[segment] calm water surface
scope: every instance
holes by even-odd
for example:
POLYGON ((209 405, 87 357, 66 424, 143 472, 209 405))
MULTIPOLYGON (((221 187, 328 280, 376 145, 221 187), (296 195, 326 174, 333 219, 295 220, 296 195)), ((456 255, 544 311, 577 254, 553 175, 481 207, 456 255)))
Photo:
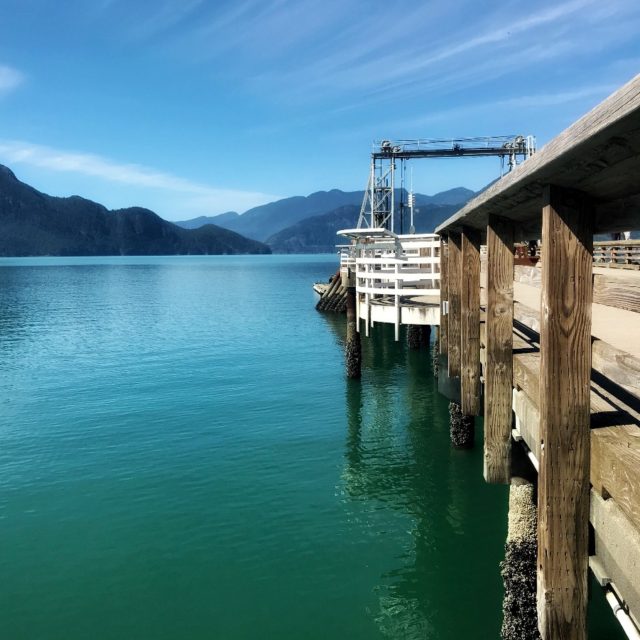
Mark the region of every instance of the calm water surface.
MULTIPOLYGON (((447 403, 436 391, 427 353, 410 353, 381 328, 364 345, 363 382, 346 382, 342 366, 344 319, 315 313, 311 282, 325 279, 336 268, 336 256, 206 257, 65 259, 0 259, 0 637, 4 639, 253 639, 498 638, 501 615, 501 584, 498 570, 506 529, 506 489, 483 484, 481 451, 457 452, 449 447, 447 403)), ((603 615, 592 624, 595 632, 602 626, 603 615)))

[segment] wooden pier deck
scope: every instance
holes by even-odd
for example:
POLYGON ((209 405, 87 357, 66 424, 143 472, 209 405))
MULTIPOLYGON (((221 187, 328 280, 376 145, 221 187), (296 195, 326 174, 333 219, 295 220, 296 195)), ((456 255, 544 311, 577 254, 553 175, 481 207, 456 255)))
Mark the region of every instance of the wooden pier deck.
POLYGON ((537 468, 538 522, 537 601, 539 629, 543 639, 586 639, 587 575, 589 566, 621 603, 631 635, 640 624, 640 272, 593 267, 593 235, 640 228, 640 79, 639 75, 530 158, 473 200, 436 230, 441 236, 441 291, 444 313, 441 320, 440 347, 449 377, 458 381, 463 414, 478 415, 484 406, 486 481, 511 482, 511 442, 514 437, 528 449, 537 468), (514 268, 513 241, 541 238, 541 266, 514 268), (481 288, 480 242, 487 242, 485 290, 481 288))

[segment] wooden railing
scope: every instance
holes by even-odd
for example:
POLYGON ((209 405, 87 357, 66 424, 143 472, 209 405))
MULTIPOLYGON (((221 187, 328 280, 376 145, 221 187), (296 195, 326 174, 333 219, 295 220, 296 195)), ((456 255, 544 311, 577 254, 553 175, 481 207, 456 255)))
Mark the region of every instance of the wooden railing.
POLYGON ((640 269, 640 240, 613 240, 611 241, 604 241, 594 242, 594 250, 593 254, 594 266, 602 266, 618 268, 635 269, 640 269))

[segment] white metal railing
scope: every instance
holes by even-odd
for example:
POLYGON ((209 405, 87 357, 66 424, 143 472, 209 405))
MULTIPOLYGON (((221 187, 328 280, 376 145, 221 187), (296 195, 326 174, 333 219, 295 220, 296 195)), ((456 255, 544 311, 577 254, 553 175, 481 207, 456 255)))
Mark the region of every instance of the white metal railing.
POLYGON ((380 229, 377 234, 368 235, 361 233, 354 237, 354 241, 347 251, 343 244, 340 248, 341 252, 341 273, 348 273, 355 285, 358 317, 360 317, 360 306, 365 305, 366 332, 368 336, 371 320, 371 305, 380 304, 393 307, 396 313, 393 314, 397 340, 401 321, 401 307, 420 303, 415 299, 424 296, 439 298, 440 292, 440 249, 439 236, 432 234, 395 235, 389 232, 381 234, 380 229))

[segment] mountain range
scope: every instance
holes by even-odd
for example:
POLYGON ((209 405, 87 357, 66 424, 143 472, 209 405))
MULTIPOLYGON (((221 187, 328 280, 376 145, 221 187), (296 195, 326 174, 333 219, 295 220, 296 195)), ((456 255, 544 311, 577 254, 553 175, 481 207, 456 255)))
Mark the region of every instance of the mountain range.
MULTIPOLYGON (((175 223, 164 220, 152 211, 139 207, 111 210, 93 201, 77 196, 61 198, 47 195, 20 181, 9 168, 0 164, 0 256, 143 255, 261 253, 309 253, 332 252, 341 239, 335 235, 339 229, 356 227, 364 191, 346 192, 336 189, 283 199, 250 209, 241 215, 233 211, 210 217, 204 216, 175 223)), ((473 191, 460 187, 432 195, 415 194, 414 224, 417 232, 432 232, 437 224, 448 217, 475 195, 473 191)), ((409 232, 408 208, 403 220, 396 216, 395 230, 409 232)), ((398 189, 395 194, 396 202, 407 201, 407 193, 398 189)))
MULTIPOLYGON (((276 201, 249 210, 241 215, 236 212, 228 212, 212 217, 201 217, 175 223, 185 228, 192 229, 204 224, 211 223, 237 232, 268 244, 274 252, 285 253, 332 251, 337 241, 335 233, 342 228, 356 226, 360 209, 364 196, 364 191, 345 192, 335 189, 330 191, 318 191, 306 197, 297 196, 276 201)), ((476 194, 468 189, 459 187, 432 195, 415 194, 416 205, 414 221, 417 232, 432 232, 438 224, 457 210, 476 194)), ((407 193, 398 189, 395 195, 397 201, 407 201, 407 193)), ((405 215, 404 228, 408 232, 408 210, 405 215)), ((395 230, 401 229, 400 221, 396 219, 395 230)))
POLYGON ((264 244, 224 228, 209 224, 193 229, 185 229, 161 218, 150 210, 136 207, 111 211, 98 203, 76 196, 61 198, 47 195, 18 180, 10 168, 0 165, 0 256, 36 256, 141 255, 269 253, 270 249, 264 244))

